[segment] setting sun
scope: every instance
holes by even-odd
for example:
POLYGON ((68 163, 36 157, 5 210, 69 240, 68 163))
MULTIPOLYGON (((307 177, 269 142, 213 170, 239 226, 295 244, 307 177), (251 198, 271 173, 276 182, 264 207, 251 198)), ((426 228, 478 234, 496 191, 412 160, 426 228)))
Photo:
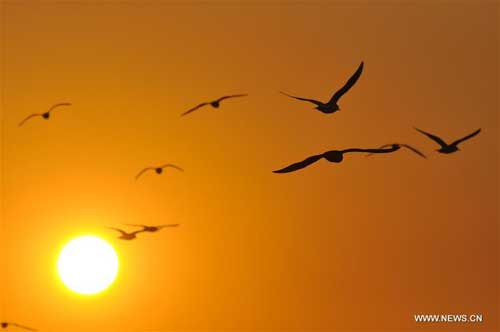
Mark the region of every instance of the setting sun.
POLYGON ((81 236, 71 241, 64 247, 59 256, 57 266, 59 275, 63 283, 70 289, 78 293, 89 295, 98 293, 108 288, 115 279, 118 271, 118 258, 112 246, 104 240, 94 236, 81 236))

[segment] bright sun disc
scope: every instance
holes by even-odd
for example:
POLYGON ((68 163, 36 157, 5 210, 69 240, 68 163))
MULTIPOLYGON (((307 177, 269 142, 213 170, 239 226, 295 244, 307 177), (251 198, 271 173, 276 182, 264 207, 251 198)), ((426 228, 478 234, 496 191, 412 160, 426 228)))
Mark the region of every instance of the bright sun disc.
POLYGON ((118 258, 112 246, 107 242, 95 236, 82 236, 72 240, 64 247, 59 256, 57 266, 59 275, 65 285, 72 290, 78 293, 88 295, 97 293, 102 291, 109 287, 116 277, 118 270, 118 258))

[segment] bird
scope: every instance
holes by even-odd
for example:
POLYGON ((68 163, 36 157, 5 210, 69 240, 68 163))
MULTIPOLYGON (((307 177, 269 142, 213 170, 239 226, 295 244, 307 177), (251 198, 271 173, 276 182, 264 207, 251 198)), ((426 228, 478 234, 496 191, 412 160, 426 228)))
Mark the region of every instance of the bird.
POLYGON ((140 227, 144 228, 141 230, 144 232, 156 232, 166 227, 176 227, 180 225, 181 224, 168 224, 152 226, 145 225, 139 224, 124 224, 130 226, 140 227))
POLYGON ((478 129, 472 133, 449 144, 444 141, 439 137, 414 127, 414 129, 421 133, 425 135, 440 145, 440 149, 435 150, 437 151, 444 154, 449 154, 460 150, 457 145, 475 136, 480 133, 481 129, 481 128, 478 129))
POLYGON ((353 148, 341 150, 334 150, 328 151, 318 155, 314 155, 305 159, 305 160, 292 164, 284 168, 278 170, 272 171, 275 173, 287 173, 299 170, 308 166, 314 163, 323 158, 330 162, 337 163, 342 162, 344 154, 353 152, 370 153, 389 153, 394 152, 400 149, 400 145, 392 144, 390 148, 386 149, 369 149, 353 148))
POLYGON ((121 233, 121 236, 117 237, 120 239, 125 240, 131 240, 136 239, 136 235, 139 233, 143 232, 143 230, 133 231, 135 232, 128 233, 120 229, 112 227, 107 227, 110 229, 115 230, 121 233))
MULTIPOLYGON (((398 143, 395 143, 391 144, 386 144, 379 147, 379 149, 385 148, 393 145, 397 145, 401 147, 404 147, 412 151, 423 158, 427 158, 426 155, 421 152, 415 148, 409 145, 405 144, 398 143)), ((370 156, 374 153, 370 153, 365 156, 368 157, 370 156)))
POLYGON ((184 171, 182 168, 173 164, 165 164, 160 166, 154 167, 147 167, 141 170, 135 177, 136 180, 144 173, 150 170, 154 170, 157 174, 162 174, 164 168, 172 168, 176 169, 180 171, 184 171))
POLYGON ((330 100, 326 103, 317 100, 305 98, 300 97, 291 95, 287 93, 281 91, 279 92, 289 97, 297 99, 302 101, 306 101, 312 103, 316 105, 315 109, 316 109, 326 114, 330 114, 340 110, 338 103, 339 99, 348 91, 352 88, 359 78, 363 70, 364 62, 361 62, 359 66, 355 72, 347 81, 342 88, 341 88, 334 93, 330 100))
POLYGON ((37 330, 26 326, 11 322, 0 322, 0 326, 4 329, 10 326, 15 327, 21 328, 30 331, 39 331, 37 330))
POLYGON ((32 118, 35 117, 39 116, 47 120, 50 118, 50 112, 55 109, 62 106, 70 106, 73 104, 66 102, 61 102, 63 103, 58 103, 51 106, 46 112, 42 113, 35 113, 28 116, 23 120, 20 122, 18 126, 21 126, 26 122, 32 118))
POLYGON ((248 94, 237 94, 233 95, 230 95, 224 96, 212 101, 208 102, 204 102, 192 108, 181 114, 181 116, 184 116, 193 112, 204 106, 209 105, 213 107, 214 108, 219 108, 220 106, 220 102, 226 99, 233 98, 248 96, 248 94))

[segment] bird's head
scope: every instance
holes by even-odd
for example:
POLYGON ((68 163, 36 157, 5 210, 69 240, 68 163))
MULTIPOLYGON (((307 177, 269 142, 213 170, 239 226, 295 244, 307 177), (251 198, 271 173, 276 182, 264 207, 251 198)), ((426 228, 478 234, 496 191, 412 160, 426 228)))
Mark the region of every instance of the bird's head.
POLYGON ((50 113, 48 112, 44 113, 43 112, 42 116, 44 119, 48 119, 50 117, 50 113))
POLYGON ((161 168, 156 168, 155 171, 157 174, 161 174, 163 171, 163 169, 161 168))
POLYGON ((0 325, 2 328, 7 328, 8 327, 8 323, 6 322, 1 322, 0 325))

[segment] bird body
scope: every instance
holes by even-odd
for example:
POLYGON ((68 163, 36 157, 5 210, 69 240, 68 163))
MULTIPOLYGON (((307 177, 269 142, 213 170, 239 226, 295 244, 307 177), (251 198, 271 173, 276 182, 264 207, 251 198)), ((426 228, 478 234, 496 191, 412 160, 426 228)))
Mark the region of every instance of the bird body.
POLYGON ((144 173, 148 171, 154 171, 159 175, 163 173, 163 169, 166 168, 173 168, 179 171, 184 171, 182 168, 176 165, 172 164, 166 164, 159 166, 155 166, 147 167, 143 169, 137 174, 135 178, 136 180, 144 173))
POLYGON ((333 150, 322 153, 324 154, 314 155, 309 157, 304 160, 290 165, 284 168, 279 170, 273 171, 275 173, 287 173, 299 170, 308 166, 314 163, 323 158, 330 162, 334 163, 338 163, 342 162, 344 158, 344 154, 349 153, 357 152, 358 153, 389 153, 394 152, 400 149, 400 145, 394 144, 390 148, 382 149, 367 149, 353 148, 341 150, 333 150))
POLYGON ((206 102, 201 103, 194 107, 181 114, 181 116, 184 116, 189 114, 199 109, 204 106, 209 105, 213 107, 214 108, 219 108, 220 106, 221 101, 225 100, 225 99, 241 97, 247 96, 249 94, 237 94, 233 95, 230 95, 224 96, 212 101, 206 102))
POLYGON ((19 126, 21 126, 29 120, 35 117, 39 116, 46 120, 48 120, 50 117, 50 113, 55 109, 62 106, 69 106, 73 105, 70 103, 65 102, 61 103, 58 103, 51 106, 48 111, 41 113, 34 113, 28 116, 19 123, 19 126))
POLYGON ((357 70, 349 79, 344 85, 344 86, 334 93, 330 100, 326 103, 317 100, 295 96, 282 92, 281 93, 287 96, 298 100, 305 101, 312 103, 316 105, 315 109, 319 110, 321 112, 326 114, 330 114, 340 110, 340 106, 338 104, 339 99, 348 91, 352 88, 357 81, 361 75, 364 66, 364 62, 361 62, 357 70))
POLYGON ((480 128, 468 135, 453 142, 449 144, 439 137, 433 134, 426 132, 415 127, 414 128, 414 129, 430 138, 431 139, 435 142, 440 145, 440 148, 435 151, 437 151, 444 154, 450 154, 460 150, 458 147, 459 144, 475 136, 480 133, 481 129, 480 128))
POLYGON ((111 227, 107 227, 110 229, 115 230, 121 233, 121 235, 117 238, 124 240, 132 240, 137 238, 137 234, 143 232, 143 230, 133 231, 135 232, 128 233, 120 229, 111 227))

